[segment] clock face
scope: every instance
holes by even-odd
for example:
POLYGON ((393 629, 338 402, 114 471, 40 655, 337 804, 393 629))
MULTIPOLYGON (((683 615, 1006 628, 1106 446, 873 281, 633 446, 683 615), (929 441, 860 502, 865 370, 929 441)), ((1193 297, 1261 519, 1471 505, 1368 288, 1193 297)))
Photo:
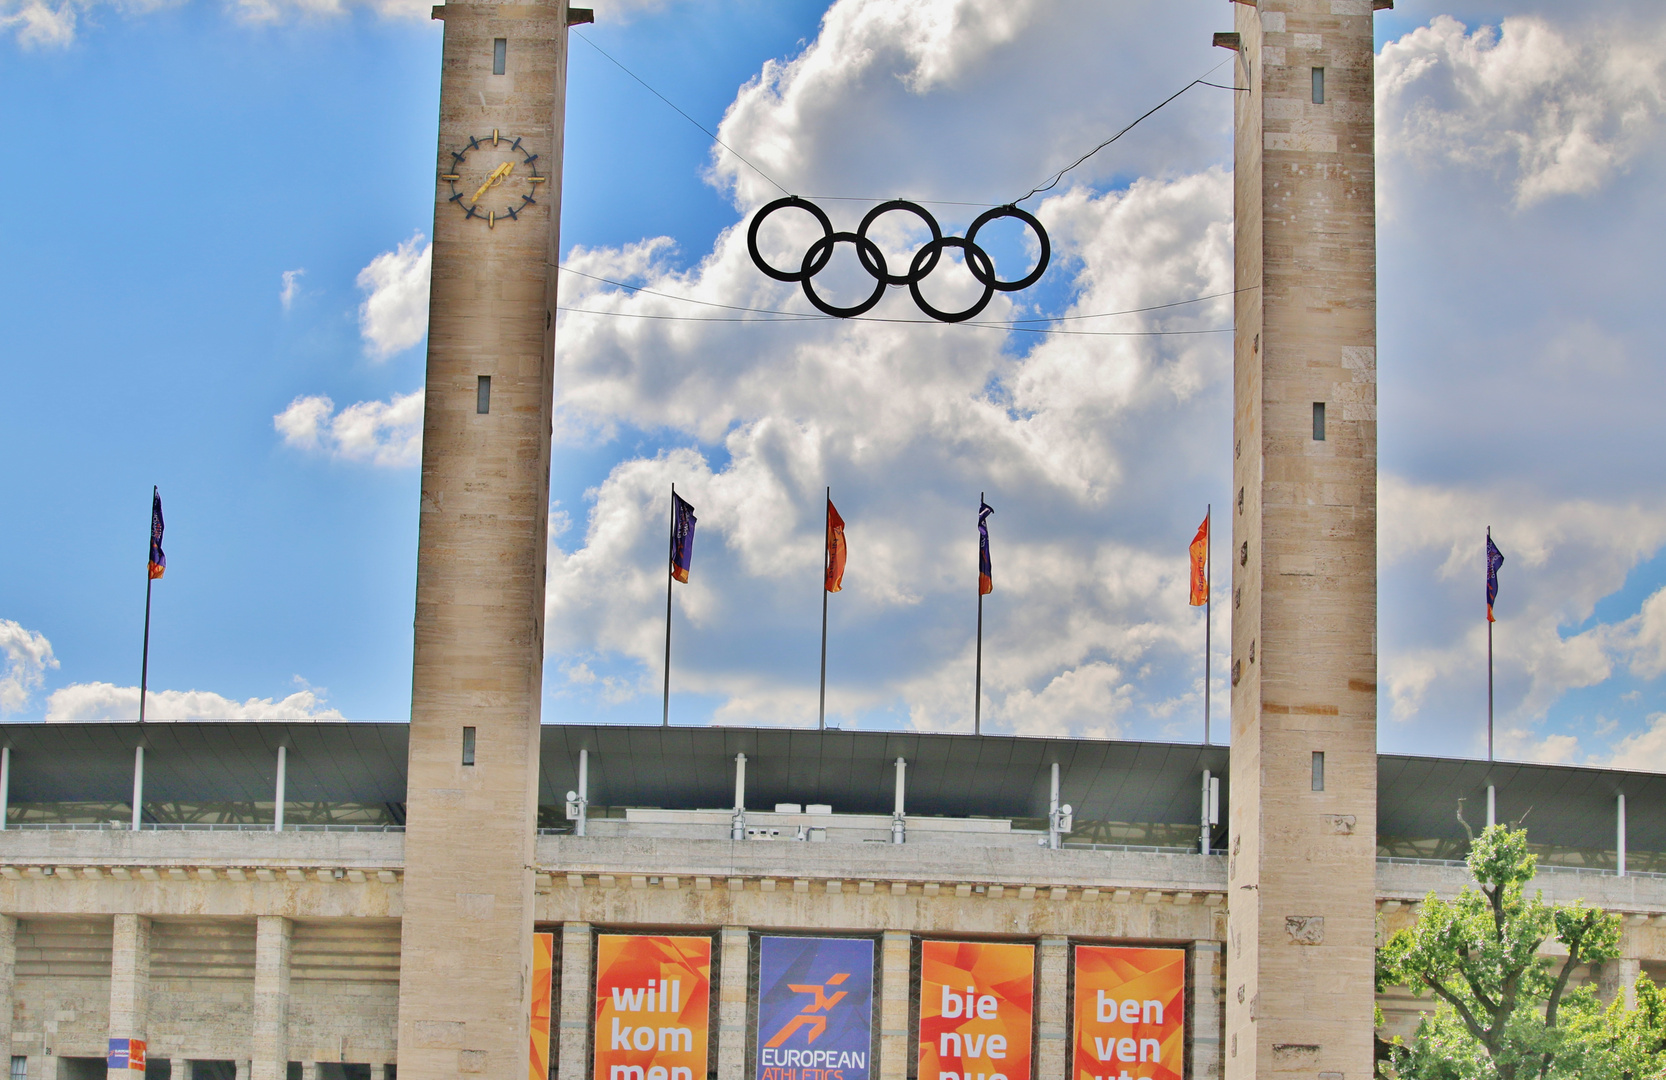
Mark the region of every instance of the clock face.
POLYGON ((540 174, 537 167, 538 155, 526 150, 521 137, 510 139, 495 129, 489 137, 470 137, 466 146, 450 152, 452 160, 448 169, 440 174, 440 180, 450 184, 449 201, 460 209, 466 220, 479 219, 492 229, 498 220, 518 220, 520 214, 535 203, 547 178, 540 174))

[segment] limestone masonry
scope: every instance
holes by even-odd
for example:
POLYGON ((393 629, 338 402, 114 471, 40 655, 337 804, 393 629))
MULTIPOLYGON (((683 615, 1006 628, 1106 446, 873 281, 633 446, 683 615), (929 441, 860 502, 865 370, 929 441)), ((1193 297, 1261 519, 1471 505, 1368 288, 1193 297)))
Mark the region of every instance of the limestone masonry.
POLYGON ((561 2, 451 2, 433 10, 444 26, 410 724, 107 723, 0 726, 0 1042, 11 1044, 11 1080, 1083 1080, 1370 1080, 1374 1000, 1397 1033, 1412 1030, 1420 1004, 1399 990, 1373 996, 1373 947, 1431 892, 1450 897, 1466 882, 1459 806, 1513 820, 1530 809, 1546 898, 1587 901, 1626 915, 1621 959, 1576 974, 1613 997, 1644 971, 1666 977, 1666 813, 1666 776, 1382 755, 1376 753, 1376 323, 1372 16, 1387 0, 1241 0, 1219 44, 1236 51, 1236 313, 1230 598, 1232 747, 912 733, 541 726, 545 560, 568 26, 590 16, 561 2))

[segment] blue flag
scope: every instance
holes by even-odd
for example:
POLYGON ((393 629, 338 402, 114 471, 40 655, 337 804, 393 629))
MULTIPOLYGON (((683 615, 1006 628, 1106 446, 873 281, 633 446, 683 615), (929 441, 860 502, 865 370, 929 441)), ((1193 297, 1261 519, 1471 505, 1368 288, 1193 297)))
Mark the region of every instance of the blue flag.
POLYGON ((1486 542, 1487 581, 1486 586, 1487 620, 1495 623, 1493 608, 1498 593, 1498 571, 1504 562, 1504 557, 1492 540, 1489 527, 1486 542))
POLYGON ((164 522, 159 490, 153 488, 153 505, 148 567, 148 576, 152 579, 163 578, 166 564, 162 545, 164 522))
POLYGON ((670 557, 672 577, 682 583, 688 583, 692 557, 692 547, 697 520, 694 513, 694 508, 679 496, 673 493, 673 518, 670 557))
POLYGON ((983 595, 991 593, 993 588, 992 569, 987 522, 988 516, 994 512, 992 508, 980 500, 980 508, 978 520, 980 539, 979 568, 979 594, 983 595))

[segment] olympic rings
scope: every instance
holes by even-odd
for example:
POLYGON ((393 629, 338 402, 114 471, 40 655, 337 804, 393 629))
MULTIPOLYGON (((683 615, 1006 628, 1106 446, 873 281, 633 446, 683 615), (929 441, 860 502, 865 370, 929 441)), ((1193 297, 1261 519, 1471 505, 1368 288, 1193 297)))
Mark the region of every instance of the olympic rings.
POLYGON ((887 273, 884 257, 878 245, 865 236, 849 232, 831 232, 816 240, 806 252, 799 278, 805 295, 817 309, 830 316, 844 318, 859 316, 874 307, 882 298, 886 287, 887 273), (876 278, 875 289, 867 299, 852 307, 841 308, 827 303, 815 293, 811 283, 813 276, 830 261, 833 247, 842 241, 856 244, 860 261, 876 278))
POLYGON ((891 200, 877 205, 864 216, 857 231, 835 231, 827 214, 812 202, 794 195, 768 202, 755 215, 747 231, 748 253, 759 270, 775 280, 800 284, 808 300, 822 313, 843 319, 862 315, 877 305, 889 285, 907 286, 921 312, 942 322, 960 322, 974 317, 986 307, 996 291, 1011 292, 1025 289, 1039 281, 1051 260, 1050 240, 1038 218, 1013 205, 992 208, 977 217, 964 237, 944 236, 936 219, 920 205, 906 200, 891 200), (789 208, 800 209, 814 216, 823 234, 808 247, 798 270, 782 270, 767 263, 756 242, 761 224, 775 211, 789 208), (997 277, 993 258, 975 242, 981 228, 1002 218, 1016 218, 1034 231, 1039 243, 1039 256, 1033 269, 1023 277, 1008 282, 997 277), (811 282, 831 261, 834 249, 840 242, 854 244, 861 267, 875 280, 875 289, 866 299, 851 307, 834 306, 816 294, 811 282), (923 296, 920 285, 936 268, 949 247, 961 250, 967 269, 983 288, 982 296, 969 307, 956 313, 937 310, 923 296), (891 275, 881 249, 867 234, 883 214, 901 210, 915 215, 929 228, 932 238, 914 252, 905 275, 891 275))

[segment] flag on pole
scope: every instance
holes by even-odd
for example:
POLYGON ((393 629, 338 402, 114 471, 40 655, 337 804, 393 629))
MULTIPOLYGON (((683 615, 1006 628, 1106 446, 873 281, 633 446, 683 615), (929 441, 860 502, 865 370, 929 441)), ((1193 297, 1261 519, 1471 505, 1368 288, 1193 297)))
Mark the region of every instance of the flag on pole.
POLYGON ((1487 577, 1486 589, 1487 622, 1495 622, 1493 607, 1498 593, 1498 571, 1504 561, 1504 557, 1492 540, 1489 527, 1486 542, 1487 577))
POLYGON ((1190 563, 1190 606, 1204 606, 1209 600, 1208 556, 1210 540, 1209 534, 1210 522, 1206 515, 1189 547, 1190 563))
POLYGON ((166 563, 162 544, 164 529, 163 513, 159 493, 153 490, 153 503, 150 546, 149 551, 148 573, 149 579, 158 579, 164 576, 166 563))
POLYGON ((829 498, 827 505, 827 519, 825 578, 825 592, 842 591, 842 578, 846 562, 845 523, 829 498))
POLYGON ((979 595, 986 595, 993 591, 992 566, 987 525, 987 518, 994 511, 987 503, 980 500, 978 523, 980 538, 979 567, 979 595))
POLYGON ((673 491, 673 519, 670 556, 672 578, 679 582, 688 583, 695 528, 697 521, 693 507, 673 491))

